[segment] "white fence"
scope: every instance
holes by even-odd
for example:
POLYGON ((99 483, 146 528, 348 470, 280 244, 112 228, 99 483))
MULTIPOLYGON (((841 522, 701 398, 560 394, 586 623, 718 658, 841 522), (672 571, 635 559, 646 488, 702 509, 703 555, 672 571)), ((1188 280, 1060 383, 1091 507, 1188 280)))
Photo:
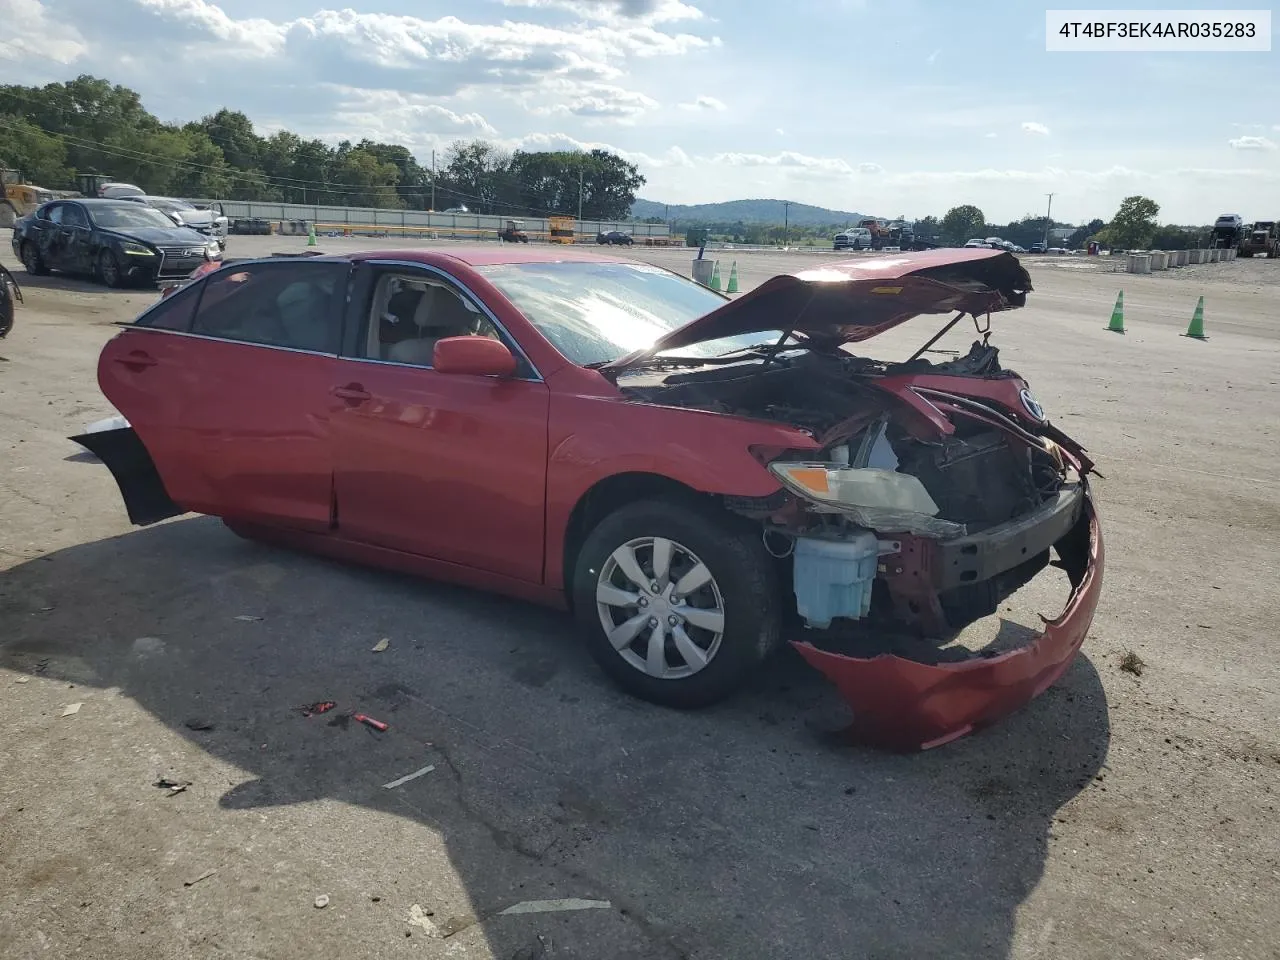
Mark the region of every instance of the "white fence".
MULTIPOLYGON (((257 219, 271 221, 304 221, 315 224, 318 233, 350 230, 351 234, 432 235, 443 237, 496 237, 511 219, 517 219, 531 239, 548 239, 551 226, 547 218, 513 218, 472 213, 431 213, 419 211, 221 200, 217 202, 229 219, 257 219)), ((576 238, 595 240, 597 233, 617 230, 630 234, 643 244, 645 238, 666 242, 671 238, 669 225, 661 224, 585 220, 574 223, 576 238)))

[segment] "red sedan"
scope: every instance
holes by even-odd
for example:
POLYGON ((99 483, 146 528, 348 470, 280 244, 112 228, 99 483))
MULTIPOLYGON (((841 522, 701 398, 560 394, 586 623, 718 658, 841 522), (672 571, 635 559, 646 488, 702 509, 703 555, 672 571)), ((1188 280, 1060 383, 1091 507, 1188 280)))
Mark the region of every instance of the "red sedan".
POLYGON ((942 250, 835 263, 777 277, 734 301, 667 270, 621 258, 568 251, 495 247, 239 261, 208 272, 148 309, 104 347, 98 381, 122 421, 75 439, 100 456, 118 481, 131 521, 144 525, 187 512, 215 515, 240 534, 572 609, 600 666, 623 688, 655 703, 694 708, 728 697, 787 639, 850 700, 859 737, 886 746, 920 748, 948 741, 1009 713, 1055 682, 1075 656, 1089 627, 1101 588, 1102 543, 1087 481, 1092 465, 1083 449, 1048 422, 1024 381, 988 346, 989 314, 1023 306, 1032 284, 1016 257, 999 250, 942 250), (1056 551, 1074 587, 1065 612, 1022 648, 993 654, 944 645, 1042 570, 1056 551), (865 359, 847 347, 918 315, 951 313, 986 321, 968 355, 937 364, 922 357, 933 339, 903 363, 865 359))

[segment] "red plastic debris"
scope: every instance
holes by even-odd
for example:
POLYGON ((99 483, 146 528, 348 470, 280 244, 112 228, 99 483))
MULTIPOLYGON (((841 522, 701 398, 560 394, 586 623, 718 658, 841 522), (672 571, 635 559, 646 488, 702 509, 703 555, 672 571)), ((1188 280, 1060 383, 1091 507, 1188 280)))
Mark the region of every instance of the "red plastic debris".
POLYGON ((320 701, 297 708, 307 717, 318 714, 322 714, 336 707, 336 702, 332 701, 320 701))
POLYGON ((361 713, 356 713, 351 717, 356 721, 365 724, 379 731, 385 731, 390 727, 386 723, 375 719, 361 713))

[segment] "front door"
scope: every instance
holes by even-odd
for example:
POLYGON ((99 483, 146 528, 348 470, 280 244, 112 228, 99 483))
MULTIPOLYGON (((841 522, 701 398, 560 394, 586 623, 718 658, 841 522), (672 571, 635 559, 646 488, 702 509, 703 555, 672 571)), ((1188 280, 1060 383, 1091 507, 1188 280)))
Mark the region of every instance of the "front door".
POLYGON ((186 510, 323 532, 332 527, 332 451, 328 420, 329 391, 335 376, 349 263, 292 259, 255 263, 224 269, 173 296, 169 315, 163 300, 149 330, 130 331, 107 345, 99 368, 104 392, 131 424, 154 462, 170 497, 186 510))
POLYGON ((329 409, 335 452, 335 492, 339 532, 345 537, 536 583, 542 582, 549 390, 494 319, 448 276, 429 268, 375 263, 364 267, 370 274, 355 286, 364 300, 352 306, 361 327, 349 355, 339 362, 329 409), (460 334, 501 338, 521 359, 521 368, 514 379, 444 373, 431 369, 434 341, 460 334))

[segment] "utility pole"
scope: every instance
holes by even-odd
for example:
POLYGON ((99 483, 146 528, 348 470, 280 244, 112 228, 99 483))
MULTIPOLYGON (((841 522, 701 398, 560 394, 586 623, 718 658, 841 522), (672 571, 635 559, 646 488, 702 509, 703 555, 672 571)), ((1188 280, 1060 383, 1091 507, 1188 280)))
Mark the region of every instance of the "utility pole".
POLYGON ((436 152, 433 148, 431 152, 431 164, 432 168, 431 187, 431 198, 430 209, 433 213, 436 203, 436 152))
POLYGON ((1052 201, 1054 193, 1048 193, 1048 206, 1046 214, 1046 218, 1043 239, 1043 243, 1046 248, 1048 247, 1048 237, 1051 221, 1050 217, 1052 201))
POLYGON ((784 249, 789 245, 789 206, 791 205, 791 201, 783 201, 784 209, 784 249))
POLYGON ((581 222, 582 218, 583 196, 583 189, 584 171, 580 165, 579 174, 579 189, 578 212, 578 221, 581 222))

